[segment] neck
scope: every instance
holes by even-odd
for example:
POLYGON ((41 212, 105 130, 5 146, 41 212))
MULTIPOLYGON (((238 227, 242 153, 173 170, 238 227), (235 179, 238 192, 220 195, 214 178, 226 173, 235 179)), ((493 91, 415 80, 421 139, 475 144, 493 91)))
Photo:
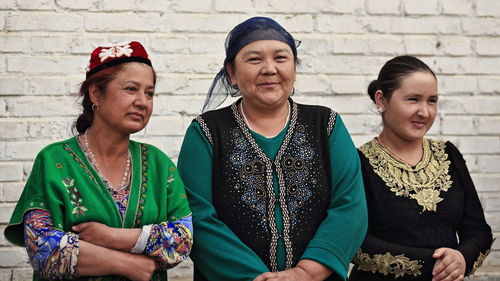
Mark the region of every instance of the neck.
POLYGON ((128 154, 129 146, 129 134, 123 134, 108 130, 104 130, 98 126, 93 126, 88 128, 86 133, 87 135, 88 142, 94 154, 104 158, 113 158, 122 157, 128 154))
POLYGON ((242 100, 240 104, 240 111, 248 127, 252 130, 258 133, 267 137, 273 137, 280 133, 286 126, 288 121, 291 109, 288 100, 284 103, 271 108, 263 108, 265 109, 258 108, 246 103, 242 100))
POLYGON ((410 166, 414 166, 419 163, 422 158, 423 154, 423 139, 421 138, 413 140, 406 140, 399 137, 393 134, 389 133, 385 130, 383 130, 378 138, 379 143, 387 149, 394 156, 400 160, 410 165, 410 166))

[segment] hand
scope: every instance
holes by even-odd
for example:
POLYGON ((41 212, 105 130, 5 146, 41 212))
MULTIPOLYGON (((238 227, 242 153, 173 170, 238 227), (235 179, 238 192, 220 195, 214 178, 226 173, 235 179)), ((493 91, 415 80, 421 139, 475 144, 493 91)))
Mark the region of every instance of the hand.
POLYGON ((306 271, 298 267, 291 268, 293 269, 277 272, 267 272, 260 275, 255 278, 254 281, 308 281, 312 280, 312 277, 308 275, 306 271))
POLYGON ((79 235, 79 239, 95 245, 111 249, 116 249, 114 245, 118 235, 116 228, 113 228, 98 222, 86 222, 73 226, 71 230, 79 235))
POLYGON ((432 273, 434 277, 431 281, 460 281, 464 280, 465 270, 466 264, 465 260, 463 256, 459 251, 449 248, 439 248, 434 251, 433 258, 437 259, 433 269, 432 273))
POLYGON ((129 258, 127 263, 124 267, 124 271, 120 275, 125 277, 133 281, 150 281, 154 273, 157 268, 157 263, 153 258, 143 255, 129 254, 130 258, 129 258))

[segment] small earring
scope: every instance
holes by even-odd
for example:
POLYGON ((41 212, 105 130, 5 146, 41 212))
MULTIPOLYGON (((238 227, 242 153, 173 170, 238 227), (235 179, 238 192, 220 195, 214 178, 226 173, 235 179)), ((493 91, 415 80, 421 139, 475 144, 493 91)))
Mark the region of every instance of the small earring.
POLYGON ((96 104, 92 104, 91 108, 92 108, 93 111, 98 111, 99 109, 99 108, 96 104))
POLYGON ((294 95, 295 93, 295 89, 293 86, 292 91, 290 94, 290 97, 294 95))
POLYGON ((377 107, 378 114, 379 113, 383 113, 384 111, 385 110, 381 107, 377 107))

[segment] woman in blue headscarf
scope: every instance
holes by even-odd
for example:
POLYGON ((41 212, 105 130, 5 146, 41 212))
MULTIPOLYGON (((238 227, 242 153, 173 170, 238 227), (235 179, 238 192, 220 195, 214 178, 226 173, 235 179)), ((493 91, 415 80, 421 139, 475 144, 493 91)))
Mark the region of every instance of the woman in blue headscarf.
POLYGON ((297 43, 287 31, 271 18, 253 17, 236 26, 226 38, 226 55, 224 66, 215 78, 207 97, 202 114, 195 119, 188 129, 180 153, 178 167, 186 186, 193 215, 195 241, 191 256, 195 264, 195 280, 345 280, 349 263, 364 238, 367 222, 366 205, 358 155, 340 116, 328 107, 297 104, 289 97, 293 94, 297 63, 297 43), (228 107, 214 110, 229 94, 242 97, 228 107))

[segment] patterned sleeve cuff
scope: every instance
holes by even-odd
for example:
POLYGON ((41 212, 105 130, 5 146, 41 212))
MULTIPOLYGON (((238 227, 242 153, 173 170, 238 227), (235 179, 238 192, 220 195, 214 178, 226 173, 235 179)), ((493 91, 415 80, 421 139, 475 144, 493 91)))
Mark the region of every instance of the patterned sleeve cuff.
POLYGON ((136 243, 130 252, 134 254, 139 254, 143 253, 144 249, 145 249, 148 242, 148 240, 152 227, 152 225, 146 225, 142 227, 142 230, 138 239, 136 243))

